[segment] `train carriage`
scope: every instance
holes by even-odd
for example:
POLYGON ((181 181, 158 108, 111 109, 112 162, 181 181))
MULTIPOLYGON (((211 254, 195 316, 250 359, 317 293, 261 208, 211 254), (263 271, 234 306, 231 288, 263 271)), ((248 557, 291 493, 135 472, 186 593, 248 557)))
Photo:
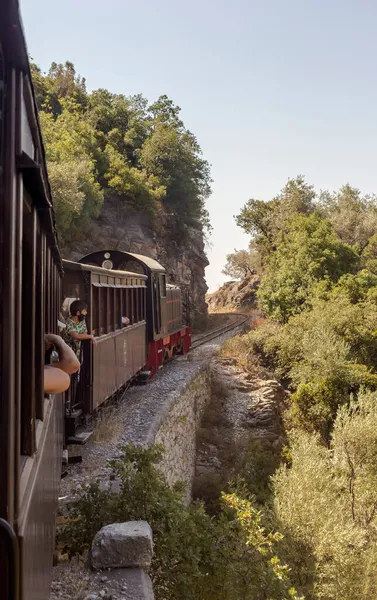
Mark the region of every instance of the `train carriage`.
POLYGON ((88 316, 87 321, 88 331, 96 337, 95 346, 89 341, 83 342, 83 357, 79 383, 75 398, 71 399, 72 390, 68 390, 67 397, 66 434, 68 443, 84 443, 87 438, 85 433, 76 434, 83 415, 92 414, 109 398, 119 391, 141 371, 145 365, 147 351, 146 344, 146 283, 147 277, 142 274, 123 271, 116 271, 90 265, 64 260, 63 317, 68 317, 70 303, 78 298, 88 304, 88 316))
POLYGON ((62 265, 55 235, 54 219, 43 149, 26 48, 16 0, 3 0, 1 7, 0 32, 0 209, 0 376, 0 565, 1 597, 16 600, 40 600, 48 597, 50 584, 55 527, 55 517, 61 469, 61 455, 63 436, 63 397, 45 397, 43 392, 44 332, 56 333, 61 299, 62 265))
POLYGON ((148 350, 145 371, 149 376, 153 376, 159 368, 163 366, 164 362, 176 354, 185 354, 189 351, 191 344, 191 330, 186 321, 186 316, 183 311, 184 304, 188 307, 188 296, 183 299, 180 287, 167 284, 166 277, 166 272, 163 266, 154 259, 141 255, 115 250, 102 250, 84 256, 79 262, 96 265, 117 270, 128 270, 142 274, 147 277, 147 293, 146 310, 148 350))

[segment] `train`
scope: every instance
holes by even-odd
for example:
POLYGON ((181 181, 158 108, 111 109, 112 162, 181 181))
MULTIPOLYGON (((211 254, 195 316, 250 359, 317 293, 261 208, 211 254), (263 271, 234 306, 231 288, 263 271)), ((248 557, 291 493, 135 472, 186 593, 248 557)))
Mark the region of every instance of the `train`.
POLYGON ((62 450, 67 443, 84 443, 87 438, 82 426, 85 419, 132 381, 144 383, 158 371, 165 362, 180 353, 188 353, 191 343, 188 294, 167 282, 165 269, 153 258, 111 249, 99 250, 76 261, 63 260, 59 249, 44 149, 26 45, 17 0, 2 0, 0 25, 0 388, 0 576, 4 598, 8 600, 47 600, 50 592, 56 513, 61 472, 62 450), (97 340, 97 344, 83 343, 83 360, 78 387, 74 395, 70 392, 56 396, 44 396, 43 371, 50 354, 45 352, 45 333, 59 333, 58 323, 68 315, 70 303, 79 298, 88 304, 88 328, 97 340))
POLYGON ((95 346, 89 341, 83 342, 83 353, 79 384, 73 399, 71 389, 66 392, 65 428, 67 444, 81 444, 86 442, 91 432, 82 428, 88 416, 97 411, 107 400, 120 392, 128 384, 133 381, 144 383, 154 376, 165 363, 176 355, 188 353, 191 345, 189 298, 187 290, 183 291, 177 286, 167 283, 166 272, 163 266, 153 258, 132 253, 109 249, 95 252, 85 256, 77 262, 64 260, 62 321, 68 317, 70 304, 75 300, 83 300, 88 306, 87 326, 90 333, 94 335, 96 342, 95 346))

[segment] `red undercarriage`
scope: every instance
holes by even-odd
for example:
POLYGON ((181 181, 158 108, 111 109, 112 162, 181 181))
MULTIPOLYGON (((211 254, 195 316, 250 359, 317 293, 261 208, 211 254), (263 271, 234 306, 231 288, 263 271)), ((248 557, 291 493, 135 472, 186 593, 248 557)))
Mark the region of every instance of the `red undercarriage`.
POLYGON ((146 366, 146 370, 151 371, 151 377, 170 359, 175 355, 180 354, 187 354, 191 346, 191 327, 183 327, 182 329, 156 341, 149 342, 148 353, 148 357, 146 366))

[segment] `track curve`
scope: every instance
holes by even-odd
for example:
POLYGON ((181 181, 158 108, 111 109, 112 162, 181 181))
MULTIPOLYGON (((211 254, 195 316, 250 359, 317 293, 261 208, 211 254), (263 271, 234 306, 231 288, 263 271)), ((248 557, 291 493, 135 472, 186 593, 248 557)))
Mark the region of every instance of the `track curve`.
POLYGON ((193 341, 191 346, 191 350, 193 350, 218 337, 227 332, 237 328, 243 325, 249 319, 250 315, 241 314, 237 313, 238 319, 231 323, 223 326, 200 336, 193 341))

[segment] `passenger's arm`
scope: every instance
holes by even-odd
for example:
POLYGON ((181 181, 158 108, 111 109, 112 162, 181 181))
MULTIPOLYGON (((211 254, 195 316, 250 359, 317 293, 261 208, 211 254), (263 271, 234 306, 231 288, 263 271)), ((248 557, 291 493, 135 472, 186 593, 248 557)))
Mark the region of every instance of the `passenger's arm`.
POLYGON ((44 368, 44 390, 45 394, 57 394, 61 393, 65 391, 69 388, 70 384, 70 378, 68 374, 62 370, 51 365, 46 365, 44 368))
POLYGON ((70 375, 78 371, 80 367, 80 364, 74 352, 64 341, 60 336, 52 334, 48 334, 45 336, 46 344, 55 347, 59 357, 59 361, 51 365, 52 368, 59 369, 70 375))
POLYGON ((80 334, 74 331, 69 331, 69 335, 74 339, 81 340, 92 340, 95 344, 95 339, 93 335, 89 334, 84 334, 86 333, 80 334))

